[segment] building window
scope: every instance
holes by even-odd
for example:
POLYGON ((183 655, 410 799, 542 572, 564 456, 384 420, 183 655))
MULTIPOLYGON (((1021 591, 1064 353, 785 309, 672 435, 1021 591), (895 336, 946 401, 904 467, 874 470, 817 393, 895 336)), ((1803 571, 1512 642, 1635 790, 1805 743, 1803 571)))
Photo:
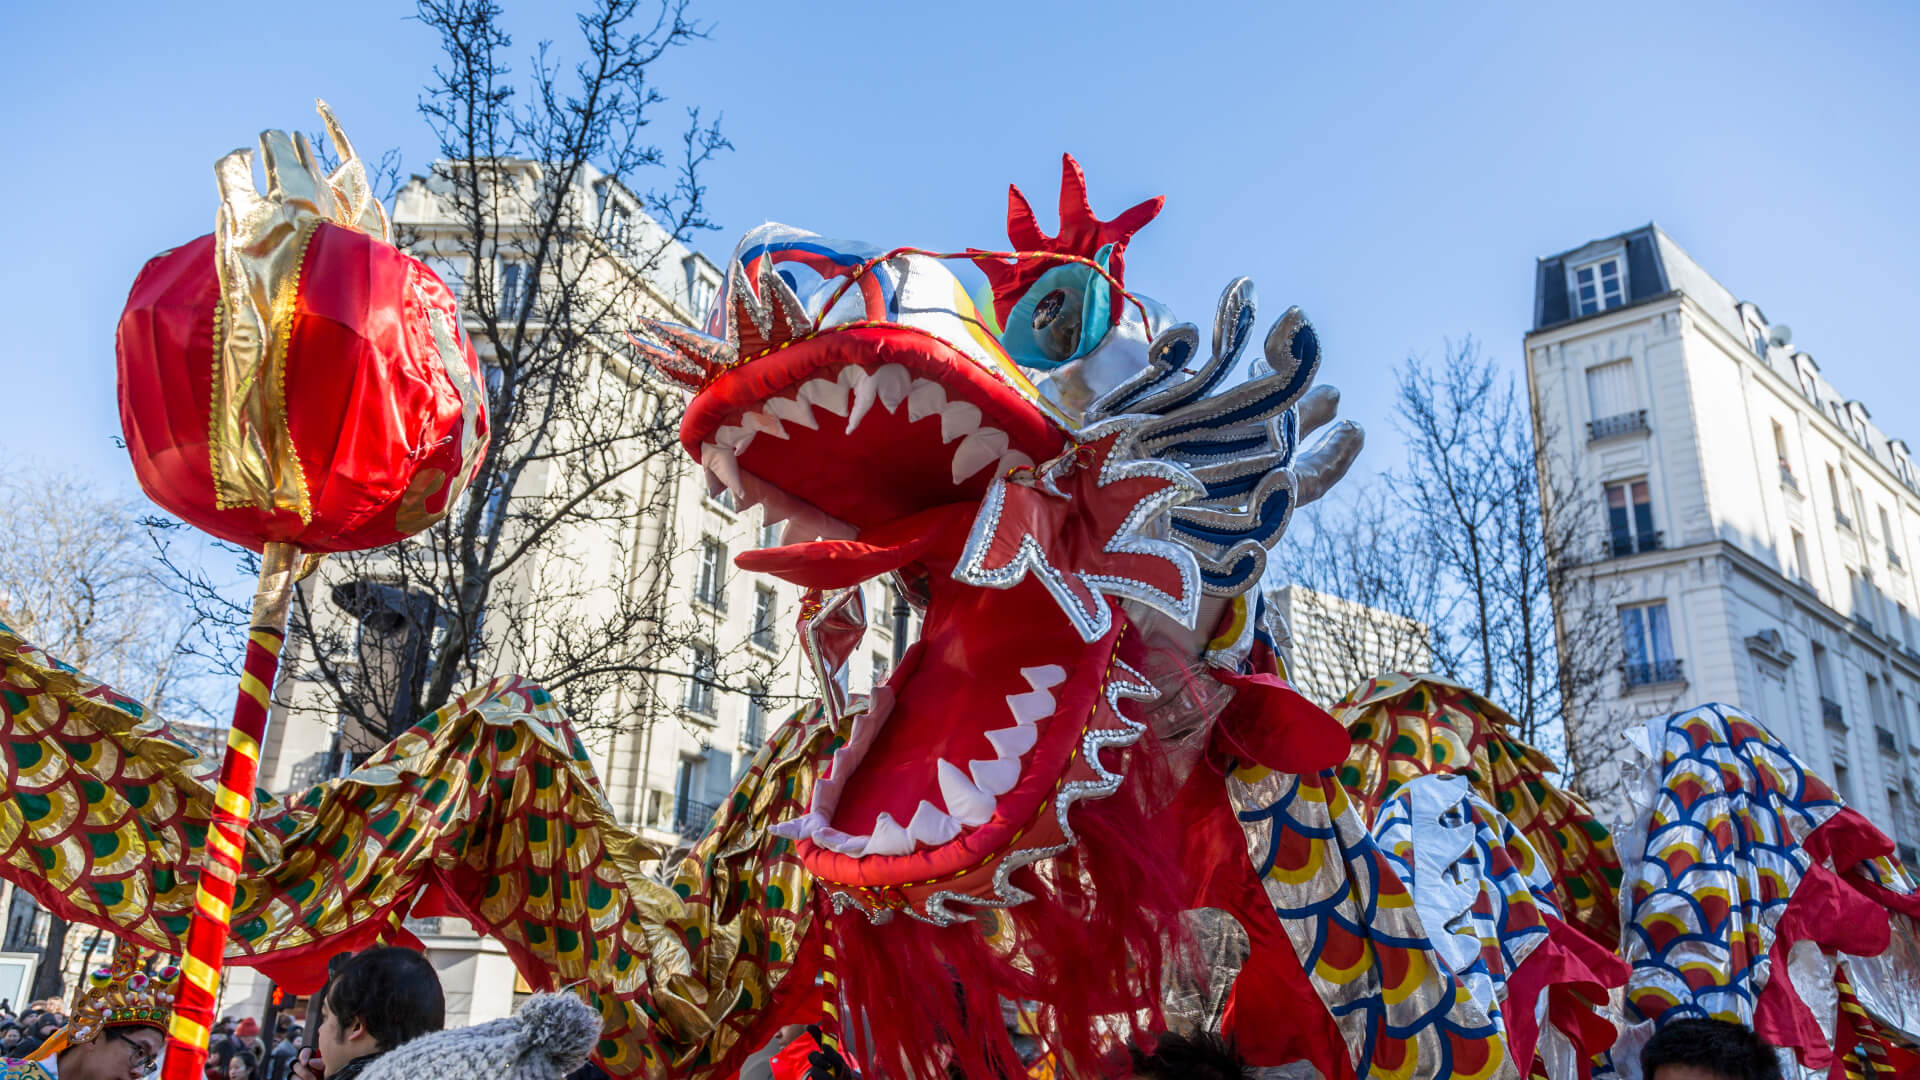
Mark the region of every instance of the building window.
POLYGON ((630 250, 632 221, 631 210, 617 202, 610 202, 608 209, 607 236, 610 244, 615 250, 624 254, 630 250))
POLYGON ((742 734, 742 742, 748 747, 757 749, 765 738, 765 717, 767 709, 766 697, 764 688, 754 684, 749 691, 746 714, 742 734))
POLYGON ((714 681, 717 675, 717 656, 712 647, 702 643, 694 643, 691 648, 691 668, 688 684, 685 706, 690 711, 710 717, 714 715, 714 681))
POLYGON ((756 586, 754 614, 750 640, 755 646, 772 652, 776 648, 775 629, 777 618, 777 597, 774 589, 764 586, 756 586))
POLYGON ((1896 623, 1889 631, 1897 635, 1899 642, 1910 650, 1912 646, 1910 614, 1903 602, 1896 602, 1896 623))
POLYGON ((1805 538, 1801 531, 1795 529, 1790 530, 1796 571, 1798 578, 1802 583, 1811 584, 1810 563, 1805 538))
POLYGON ((1627 681, 1632 686, 1679 681, 1680 665, 1673 652, 1667 606, 1663 601, 1650 604, 1620 608, 1627 681))
POLYGON ((1888 564, 1895 568, 1901 568, 1903 564, 1899 553, 1888 511, 1884 505, 1877 507, 1882 542, 1885 547, 1888 564))
POLYGON ((1834 767, 1834 788, 1843 801, 1851 802, 1852 800, 1849 768, 1843 764, 1836 763, 1834 767))
POLYGON ((760 548, 771 548, 781 546, 781 540, 783 532, 783 525, 779 522, 761 524, 758 536, 758 543, 760 548))
POLYGON ((1628 359, 1597 365, 1586 370, 1590 418, 1588 422, 1589 441, 1612 436, 1647 431, 1645 411, 1640 408, 1632 360, 1628 359))
POLYGON ((1853 605, 1853 619, 1871 632, 1874 628, 1875 623, 1879 621, 1878 592, 1870 579, 1849 568, 1848 573, 1849 592, 1853 605))
POLYGON ((722 487, 717 491, 709 496, 710 501, 722 509, 730 513, 737 512, 737 503, 730 488, 722 487))
POLYGON ((726 544, 708 536, 702 540, 696 590, 696 598, 718 610, 725 610, 724 580, 726 560, 726 544))
POLYGON ((1625 278, 1620 257, 1616 255, 1575 268, 1572 273, 1573 307, 1578 315, 1584 316, 1623 306, 1625 296, 1625 278))
POLYGON ((499 319, 507 321, 517 321, 530 310, 533 296, 532 268, 528 263, 512 260, 501 260, 499 319))
POLYGON ((682 757, 676 773, 674 827, 678 830, 683 830, 700 821, 705 807, 693 800, 695 775, 699 770, 698 759, 682 757))
POLYGON ((872 685, 877 688, 885 683, 890 670, 890 661, 885 654, 874 651, 871 655, 872 675, 872 685))
POLYGON ((1852 519, 1846 514, 1837 472, 1833 465, 1828 465, 1826 469, 1833 506, 1836 523, 1840 528, 1852 530, 1852 519))
POLYGON ((1658 550, 1662 547, 1660 531, 1654 530, 1648 482, 1643 478, 1609 485, 1605 487, 1608 528, 1608 555, 1616 558, 1635 553, 1658 550))
POLYGON ((1784 427, 1777 421, 1772 421, 1773 439, 1778 461, 1779 470, 1782 483, 1798 491, 1799 486, 1792 470, 1784 427))

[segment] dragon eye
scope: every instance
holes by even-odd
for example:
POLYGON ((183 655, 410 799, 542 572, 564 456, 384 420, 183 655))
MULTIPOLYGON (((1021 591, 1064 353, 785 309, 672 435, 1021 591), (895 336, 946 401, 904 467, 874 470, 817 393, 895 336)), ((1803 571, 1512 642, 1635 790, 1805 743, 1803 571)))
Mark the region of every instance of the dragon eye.
POLYGON ((1036 307, 1032 320, 1032 327, 1037 332, 1043 330, 1059 316, 1065 306, 1065 290, 1056 289, 1040 300, 1036 307))
POLYGON ((1036 306, 1032 322, 1036 343, 1043 354, 1056 363, 1067 361, 1078 350, 1081 331, 1081 298, 1077 290, 1057 289, 1044 296, 1036 306))

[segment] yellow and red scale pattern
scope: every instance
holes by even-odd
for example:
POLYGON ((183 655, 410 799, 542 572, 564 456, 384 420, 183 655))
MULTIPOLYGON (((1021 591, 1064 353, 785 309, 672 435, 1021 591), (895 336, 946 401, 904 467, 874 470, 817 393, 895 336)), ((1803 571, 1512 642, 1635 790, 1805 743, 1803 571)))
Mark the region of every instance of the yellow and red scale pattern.
MULTIPOLYGON (((505 676, 467 693, 423 720, 345 779, 325 783, 288 802, 254 791, 259 813, 242 835, 226 960, 262 969, 295 991, 318 988, 328 955, 379 940, 411 941, 399 924, 406 915, 456 914, 504 942, 524 976, 537 987, 581 983, 606 1022, 599 1054, 615 1077, 708 1076, 778 991, 809 925, 811 888, 787 841, 764 834, 763 823, 808 805, 815 761, 834 733, 822 723, 796 716, 768 743, 669 886, 650 877, 645 863, 661 853, 616 822, 579 741, 544 689, 505 676)), ((64 917, 172 955, 183 952, 202 873, 199 857, 217 810, 217 763, 206 759, 138 703, 52 659, 0 625, 0 791, 0 873, 64 917)))
POLYGON ((1468 689, 1432 674, 1388 673, 1369 680, 1333 706, 1330 712, 1348 728, 1352 741, 1350 755, 1337 774, 1369 820, 1400 785, 1422 774, 1459 774, 1467 777, 1478 793, 1518 827, 1549 867, 1566 920, 1611 949, 1620 938, 1617 898, 1622 869, 1611 836, 1581 797, 1556 785, 1548 776, 1558 770, 1541 752, 1508 734, 1511 718, 1496 705, 1468 689))

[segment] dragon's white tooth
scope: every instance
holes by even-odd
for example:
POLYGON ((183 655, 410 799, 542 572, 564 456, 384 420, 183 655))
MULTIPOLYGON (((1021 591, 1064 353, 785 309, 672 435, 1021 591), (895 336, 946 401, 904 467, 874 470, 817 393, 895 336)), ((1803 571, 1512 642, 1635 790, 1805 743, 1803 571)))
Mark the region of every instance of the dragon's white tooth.
POLYGON ((798 517, 786 521, 783 530, 781 540, 781 546, 785 546, 812 541, 819 538, 818 530, 810 527, 798 517))
POLYGON ((965 437, 956 448, 952 462, 952 483, 960 484, 987 466, 995 463, 1007 450, 1007 435, 997 429, 983 428, 965 437))
POLYGON ((839 370, 836 376, 835 381, 844 388, 850 389, 856 386, 867 377, 867 372, 856 364, 847 366, 839 370))
POLYGON ((778 836, 797 841, 814 837, 827 823, 821 815, 812 811, 808 811, 800 817, 777 823, 769 827, 768 831, 778 836))
POLYGON ((728 490, 737 498, 744 496, 744 488, 739 468, 734 451, 715 446, 703 447, 702 464, 721 480, 728 490))
POLYGON ((915 379, 912 384, 912 388, 906 400, 909 422, 917 422, 929 416, 941 412, 946 403, 946 395, 944 389, 937 383, 927 380, 915 379))
POLYGON ((777 417, 766 412, 755 410, 746 413, 742 419, 743 423, 750 432, 762 431, 781 439, 786 439, 787 435, 784 426, 777 417))
POLYGON ((975 826, 983 824, 992 818, 996 807, 995 799, 983 791, 957 766, 943 758, 937 761, 937 776, 947 813, 962 825, 975 826))
POLYGON ((1034 746, 1037 736, 1037 728, 1028 723, 1000 730, 987 732, 985 737, 994 747, 1001 759, 1018 759, 1034 746))
POLYGON ((930 801, 921 800, 907 827, 908 836, 916 843, 935 846, 949 842, 958 836, 961 829, 961 825, 949 815, 933 805, 930 801))
POLYGON ((842 854, 857 858, 865 854, 870 840, 869 836, 851 836, 843 831, 827 827, 821 827, 813 835, 812 839, 817 845, 842 854))
POLYGON ((1031 686, 1037 689, 1050 689, 1065 681, 1067 677, 1066 669, 1060 665, 1054 664, 1022 667, 1021 673, 1031 686))
POLYGON ((1032 690, 1006 696, 1005 700, 1017 724, 1023 726, 1030 726, 1052 714, 1057 705, 1050 689, 1066 679, 1065 669, 1057 665, 1045 665, 1021 669, 1032 690))
POLYGON ((997 466, 998 474, 1004 476, 1018 469, 1025 469, 1030 470, 1034 468, 1034 462, 1028 455, 1016 450, 1011 450, 1000 458, 997 466))
POLYGON ((754 432, 744 426, 744 419, 742 425, 722 425, 715 430, 712 442, 732 450, 737 454, 743 451, 748 443, 752 440, 754 432))
POLYGON ((969 762, 969 772, 975 784, 985 793, 997 797, 1010 791, 1020 777, 1020 764, 1018 758, 1000 758, 991 760, 974 760, 969 762))
POLYGON ((865 375, 852 389, 851 404, 847 419, 845 430, 849 434, 854 431, 878 399, 879 385, 877 378, 865 375))
POLYGON ((873 378, 878 384, 878 391, 881 404, 890 412, 897 412, 900 406, 906 399, 912 387, 912 376, 903 365, 896 364, 886 364, 875 372, 873 378))
POLYGON ((816 407, 830 412, 844 418, 848 409, 848 387, 837 382, 816 378, 809 381, 802 386, 800 392, 801 399, 809 402, 816 407))
POLYGON ((806 401, 784 397, 775 397, 766 402, 766 411, 777 419, 811 429, 817 430, 812 408, 806 401))
POLYGON ((888 813, 882 812, 878 816, 865 848, 865 855, 903 855, 911 853, 915 843, 906 830, 888 813))
POLYGON ((943 442, 950 442, 970 434, 979 428, 983 416, 977 406, 965 401, 950 402, 940 409, 943 442))
MULTIPOLYGON (((711 467, 703 464, 703 469, 709 496, 717 497, 722 491, 726 490, 725 484, 713 471, 711 467)), ((713 450, 712 444, 704 444, 702 450, 703 462, 713 450)))

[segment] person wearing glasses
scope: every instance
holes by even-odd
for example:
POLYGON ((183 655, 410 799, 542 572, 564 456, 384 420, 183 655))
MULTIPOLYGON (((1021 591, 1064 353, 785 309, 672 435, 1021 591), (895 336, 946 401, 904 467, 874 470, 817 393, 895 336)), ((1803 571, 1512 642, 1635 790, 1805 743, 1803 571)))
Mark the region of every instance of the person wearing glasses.
POLYGON ((143 970, 139 949, 120 944, 112 967, 93 972, 80 988, 67 1023, 24 1059, 0 1061, 0 1080, 140 1080, 155 1073, 165 1042, 165 1030, 171 1016, 179 972, 170 966, 151 973, 143 970))

